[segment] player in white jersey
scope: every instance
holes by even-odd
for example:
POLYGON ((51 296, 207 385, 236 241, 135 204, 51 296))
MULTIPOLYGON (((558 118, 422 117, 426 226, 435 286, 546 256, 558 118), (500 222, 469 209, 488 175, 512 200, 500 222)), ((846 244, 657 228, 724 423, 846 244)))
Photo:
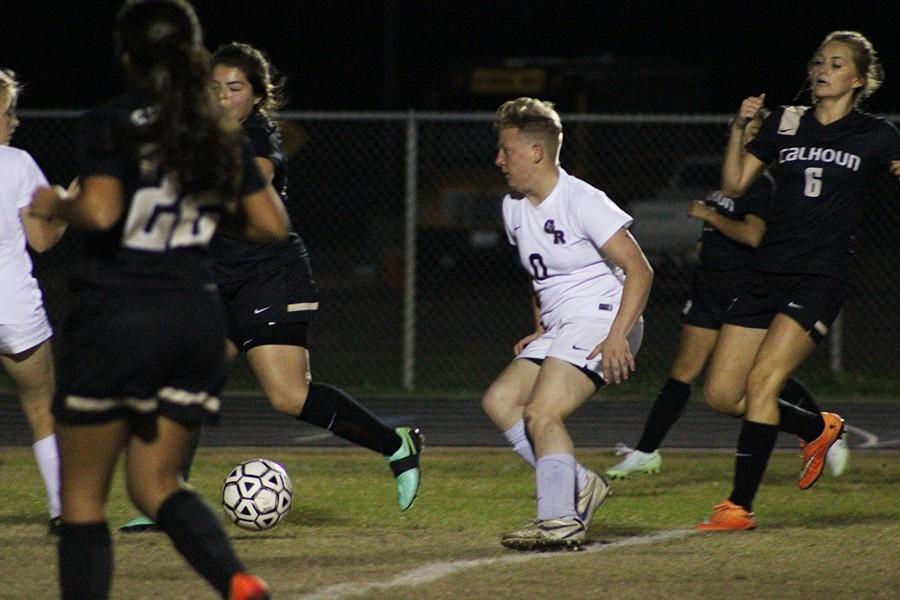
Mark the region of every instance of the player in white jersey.
POLYGON ((632 220, 601 191, 566 173, 558 164, 563 128, 552 103, 521 97, 499 107, 495 124, 500 139, 496 163, 507 179, 511 192, 503 201, 503 217, 509 241, 516 246, 523 266, 533 277, 535 331, 515 344, 515 359, 492 384, 482 399, 483 409, 523 459, 536 468, 538 518, 524 528, 504 535, 500 543, 514 549, 580 545, 594 512, 610 491, 606 479, 582 467, 575 459, 573 444, 563 422, 604 383, 622 383, 633 369, 642 334, 641 314, 648 299, 653 276, 651 267, 627 229, 632 220))
POLYGON ((62 235, 65 226, 33 217, 24 210, 31 200, 31 194, 38 186, 47 185, 46 179, 38 166, 28 153, 8 146, 18 123, 15 113, 18 85, 13 73, 0 69, 0 363, 15 383, 22 407, 32 431, 35 456, 47 491, 51 533, 58 533, 60 509, 59 490, 59 462, 51 406, 54 389, 54 379, 51 344, 52 331, 44 309, 41 291, 32 273, 32 263, 25 244, 30 245, 35 251, 42 252, 53 246, 62 235))

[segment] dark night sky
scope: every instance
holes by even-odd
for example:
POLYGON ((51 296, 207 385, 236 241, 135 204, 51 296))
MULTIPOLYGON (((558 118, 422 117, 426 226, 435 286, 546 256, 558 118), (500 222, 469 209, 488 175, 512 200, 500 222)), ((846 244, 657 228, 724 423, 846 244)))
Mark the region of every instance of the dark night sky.
MULTIPOLYGON (((507 57, 535 56, 574 59, 611 55, 617 78, 610 75, 605 84, 590 89, 570 80, 541 95, 557 102, 563 111, 577 110, 574 98, 584 91, 587 110, 594 112, 732 112, 746 95, 766 91, 771 104, 789 103, 802 83, 805 62, 824 35, 834 29, 857 29, 869 36, 881 54, 888 74, 887 83, 868 105, 875 112, 896 112, 900 89, 900 38, 883 2, 711 2, 645 1, 544 2, 395 0, 356 2, 338 0, 313 2, 256 0, 239 2, 199 0, 195 3, 211 49, 235 38, 262 47, 289 78, 289 110, 493 110, 506 96, 473 96, 454 86, 474 66, 497 66, 507 57), (654 70, 686 69, 694 75, 685 81, 652 79, 633 81, 635 75, 654 70)), ((85 108, 120 90, 121 80, 112 52, 110 26, 119 1, 47 2, 40 0, 0 0, 4 23, 0 43, 0 66, 15 69, 28 87, 20 108, 85 108)))

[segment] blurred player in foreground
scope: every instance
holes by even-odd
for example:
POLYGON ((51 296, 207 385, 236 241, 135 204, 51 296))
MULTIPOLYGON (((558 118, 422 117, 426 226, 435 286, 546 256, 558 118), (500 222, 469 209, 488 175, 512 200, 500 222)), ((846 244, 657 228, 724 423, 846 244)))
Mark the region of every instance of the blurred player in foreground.
POLYGON ((259 600, 270 598, 264 581, 246 572, 215 513, 179 479, 189 447, 192 429, 217 419, 224 376, 225 316, 208 264, 206 247, 220 221, 232 215, 246 236, 273 241, 287 237, 287 217, 275 191, 263 181, 236 127, 229 122, 208 87, 209 55, 202 46, 200 27, 192 7, 183 0, 139 0, 127 2, 118 14, 114 33, 118 55, 127 75, 130 92, 86 114, 82 123, 78 193, 70 198, 62 188, 39 188, 29 209, 37 217, 62 219, 85 232, 86 263, 79 277, 76 308, 62 329, 59 387, 54 404, 62 467, 62 520, 59 553, 60 588, 64 599, 109 597, 114 559, 105 509, 114 469, 121 452, 126 453, 125 478, 129 496, 144 514, 152 516, 189 563, 226 599, 259 600))
MULTIPOLYGON (((424 439, 417 428, 405 427, 391 428, 342 390, 333 386, 311 382, 308 329, 319 307, 319 295, 312 273, 307 249, 301 237, 293 229, 287 241, 273 243, 257 243, 218 231, 210 245, 216 281, 225 303, 228 322, 228 358, 233 359, 239 351, 245 353, 249 364, 271 404, 279 412, 327 430, 355 444, 375 451, 385 457, 395 477, 399 511, 410 509, 417 496, 420 480, 419 461, 424 439)), ((227 112, 240 126, 250 142, 254 158, 265 178, 271 182, 289 209, 287 159, 282 147, 281 135, 270 115, 282 105, 280 93, 284 82, 275 80, 273 67, 261 51, 247 44, 234 42, 219 48, 213 56, 212 86, 227 112)), ((141 516, 124 525, 121 530, 134 532, 154 528, 153 521, 141 516)))

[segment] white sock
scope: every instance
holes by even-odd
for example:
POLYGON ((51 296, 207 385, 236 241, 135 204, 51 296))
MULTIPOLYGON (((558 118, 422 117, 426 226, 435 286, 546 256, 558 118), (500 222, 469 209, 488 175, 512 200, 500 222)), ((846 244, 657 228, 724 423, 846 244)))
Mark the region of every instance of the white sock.
MULTIPOLYGON (((525 431, 525 421, 521 420, 506 431, 502 432, 504 436, 519 456, 521 456, 527 463, 533 467, 538 463, 534 456, 534 448, 531 447, 531 441, 525 431)), ((587 484, 587 470, 579 463, 575 463, 575 472, 578 476, 576 483, 576 491, 580 492, 587 484)))
POLYGON ((513 447, 514 451, 518 454, 531 466, 535 468, 536 462, 535 454, 527 435, 524 420, 519 420, 515 425, 503 434, 507 440, 513 447))
MULTIPOLYGON (((536 460, 533 448, 527 436, 525 427, 524 420, 520 420, 511 428, 503 434, 507 440, 513 447, 514 451, 522 457, 532 467, 536 467, 536 460)), ((587 470, 580 463, 576 463, 577 484, 576 491, 582 490, 587 484, 587 470)))
POLYGON ((61 513, 60 490, 60 474, 59 455, 55 435, 51 435, 33 443, 33 449, 42 478, 46 489, 48 501, 48 510, 51 518, 59 517, 61 513))
POLYGON ((537 461, 536 471, 537 487, 537 507, 538 519, 574 518, 576 514, 575 503, 576 461, 574 456, 567 454, 554 454, 541 457, 537 461))
POLYGON ((576 492, 580 492, 587 484, 587 470, 580 463, 576 463, 576 492))

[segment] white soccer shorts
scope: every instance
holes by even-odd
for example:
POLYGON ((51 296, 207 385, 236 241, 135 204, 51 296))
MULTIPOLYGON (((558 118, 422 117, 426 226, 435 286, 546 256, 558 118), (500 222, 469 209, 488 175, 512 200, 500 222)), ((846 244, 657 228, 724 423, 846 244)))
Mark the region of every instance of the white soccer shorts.
MULTIPOLYGON (((589 369, 602 377, 601 354, 588 361, 587 356, 595 347, 607 337, 612 324, 612 319, 584 319, 567 321, 547 331, 539 338, 528 344, 516 358, 541 360, 551 357, 566 361, 577 367, 589 369)), ((627 338, 633 355, 636 356, 641 345, 643 336, 643 318, 633 328, 627 338)))
POLYGON ((13 355, 31 349, 52 336, 52 331, 43 306, 37 305, 27 315, 23 315, 14 322, 0 324, 0 353, 13 355))

